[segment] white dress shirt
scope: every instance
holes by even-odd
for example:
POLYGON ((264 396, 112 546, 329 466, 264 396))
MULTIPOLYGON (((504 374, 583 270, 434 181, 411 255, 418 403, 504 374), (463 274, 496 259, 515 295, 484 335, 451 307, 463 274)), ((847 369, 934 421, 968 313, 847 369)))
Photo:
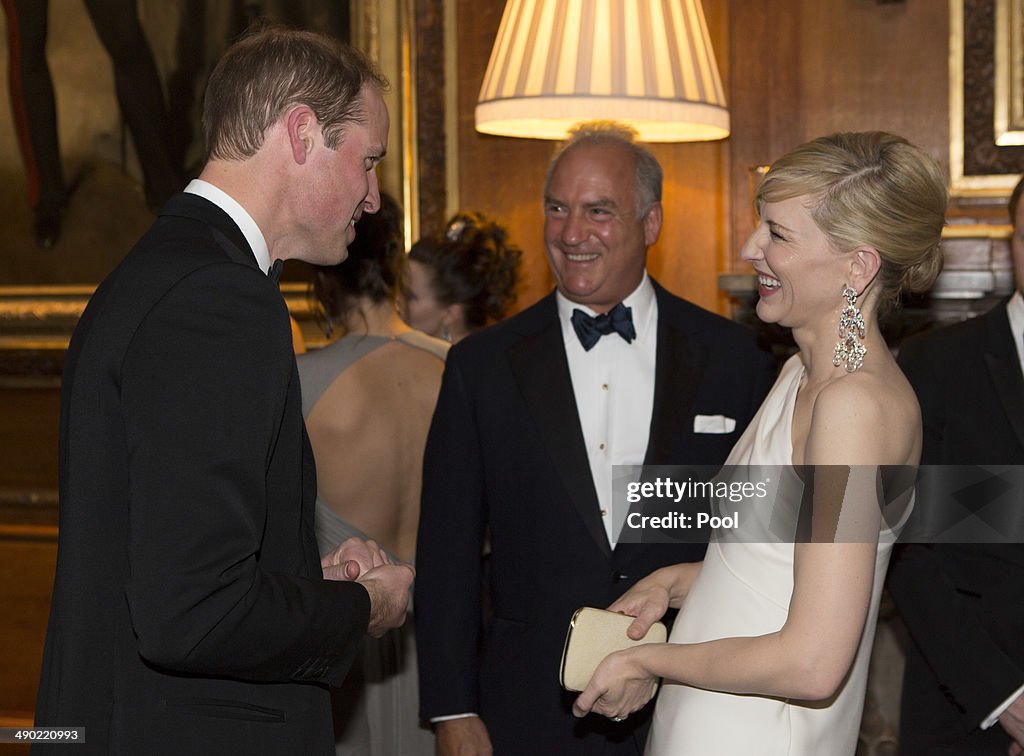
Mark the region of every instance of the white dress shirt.
POLYGON ((263 234, 248 212, 235 200, 231 196, 212 184, 200 179, 192 179, 183 191, 205 198, 227 213, 239 228, 252 250, 259 267, 267 275, 271 264, 268 247, 263 234))
POLYGON ((642 465, 647 450, 653 407, 657 337, 657 302, 653 286, 645 273, 640 285, 622 303, 631 309, 636 338, 629 344, 616 332, 604 336, 588 351, 584 350, 571 323, 572 312, 578 308, 592 316, 597 314, 584 305, 572 302, 559 292, 556 296, 571 380, 593 479, 609 544, 614 548, 627 512, 612 511, 612 491, 613 465, 642 465))

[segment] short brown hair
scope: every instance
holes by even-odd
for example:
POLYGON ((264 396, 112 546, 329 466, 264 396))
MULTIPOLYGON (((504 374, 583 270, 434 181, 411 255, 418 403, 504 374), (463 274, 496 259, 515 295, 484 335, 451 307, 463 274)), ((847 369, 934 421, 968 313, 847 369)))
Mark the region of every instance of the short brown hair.
POLYGON ((321 126, 326 146, 333 149, 339 143, 346 123, 363 123, 361 92, 366 85, 385 91, 389 85, 365 56, 355 49, 324 35, 275 27, 268 27, 247 35, 231 46, 219 61, 208 82, 202 120, 208 159, 243 160, 255 154, 263 144, 265 133, 288 108, 304 103, 313 111, 321 126))
POLYGON ((636 211, 636 216, 639 220, 644 217, 654 204, 661 201, 662 195, 663 172, 656 158, 648 149, 636 141, 637 133, 631 126, 614 121, 593 120, 576 124, 570 131, 567 140, 558 150, 549 165, 544 184, 544 195, 547 196, 551 180, 557 166, 563 156, 580 145, 618 145, 628 151, 634 158, 636 211))

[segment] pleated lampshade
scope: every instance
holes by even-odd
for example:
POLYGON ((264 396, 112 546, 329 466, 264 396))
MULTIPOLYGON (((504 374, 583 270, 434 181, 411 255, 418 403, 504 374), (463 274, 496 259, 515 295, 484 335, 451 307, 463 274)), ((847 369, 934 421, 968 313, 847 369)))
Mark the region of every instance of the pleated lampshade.
POLYGON ((475 112, 477 130, 488 134, 562 140, 571 126, 583 120, 604 119, 623 121, 638 130, 640 140, 653 142, 700 141, 725 138, 729 133, 729 115, 700 0, 508 0, 486 71, 475 112))

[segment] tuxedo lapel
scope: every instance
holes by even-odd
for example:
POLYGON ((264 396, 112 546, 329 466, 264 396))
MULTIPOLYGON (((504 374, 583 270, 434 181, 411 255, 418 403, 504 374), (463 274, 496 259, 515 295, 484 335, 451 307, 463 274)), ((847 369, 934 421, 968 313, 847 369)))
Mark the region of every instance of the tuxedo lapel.
POLYGON ((539 431, 545 450, 557 469, 564 486, 591 536, 606 555, 611 553, 606 532, 600 517, 599 506, 579 419, 554 298, 553 294, 543 304, 542 318, 544 322, 540 329, 525 336, 507 351, 513 375, 533 420, 539 431))
POLYGON ((1022 449, 1024 449, 1024 382, 1006 311, 1005 302, 996 308, 986 319, 986 331, 985 364, 1010 424, 1022 449))
POLYGON ((658 297, 658 317, 654 399, 649 440, 644 465, 669 464, 672 446, 676 439, 685 432, 687 419, 692 416, 692 406, 699 382, 707 357, 705 350, 693 340, 687 337, 671 310, 671 305, 660 286, 655 286, 658 297))

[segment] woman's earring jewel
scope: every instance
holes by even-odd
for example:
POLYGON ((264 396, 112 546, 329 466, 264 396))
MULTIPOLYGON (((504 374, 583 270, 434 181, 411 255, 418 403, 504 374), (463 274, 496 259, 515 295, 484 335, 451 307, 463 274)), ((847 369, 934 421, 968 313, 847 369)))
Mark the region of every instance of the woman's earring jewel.
POLYGON ((839 327, 839 340, 836 344, 833 362, 834 366, 844 366, 847 372, 853 372, 862 367, 867 348, 858 340, 865 338, 865 325, 862 312, 856 305, 858 295, 855 289, 848 285, 844 285, 842 296, 846 302, 840 314, 839 327))

